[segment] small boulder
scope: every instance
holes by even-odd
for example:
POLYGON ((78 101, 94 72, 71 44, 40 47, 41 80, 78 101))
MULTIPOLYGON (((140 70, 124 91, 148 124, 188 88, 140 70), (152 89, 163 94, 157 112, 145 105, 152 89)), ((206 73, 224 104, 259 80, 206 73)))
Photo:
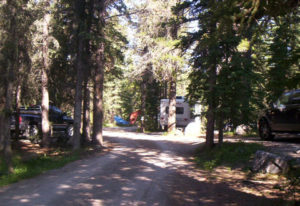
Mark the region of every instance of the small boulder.
POLYGON ((253 164, 252 170, 255 172, 260 172, 274 174, 282 174, 286 173, 289 169, 288 159, 285 157, 281 156, 271 153, 259 150, 259 151, 256 152, 253 164))
POLYGON ((249 126, 245 125, 240 125, 238 126, 237 127, 235 133, 238 135, 245 135, 249 132, 251 128, 249 126))

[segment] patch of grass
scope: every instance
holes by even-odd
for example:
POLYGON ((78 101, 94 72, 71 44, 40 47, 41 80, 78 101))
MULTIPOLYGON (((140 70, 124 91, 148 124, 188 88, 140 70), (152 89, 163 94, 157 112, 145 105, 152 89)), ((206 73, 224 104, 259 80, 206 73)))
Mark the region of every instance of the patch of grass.
POLYGON ((228 132, 224 132, 225 137, 226 136, 230 136, 231 137, 235 135, 235 133, 231 131, 226 131, 228 132))
POLYGON ((166 131, 165 131, 161 134, 164 136, 168 136, 170 134, 166 131))
POLYGON ((250 130, 250 131, 243 135, 238 135, 234 132, 231 131, 225 132, 224 133, 225 136, 234 137, 234 136, 245 137, 253 137, 258 136, 258 134, 257 130, 250 130))
POLYGON ((114 123, 104 123, 104 125, 102 126, 110 128, 112 127, 114 127, 118 126, 114 123))
POLYGON ((215 168, 219 166, 225 166, 230 168, 244 167, 248 164, 250 159, 253 158, 256 151, 263 149, 262 145, 254 143, 247 143, 239 142, 237 143, 224 143, 220 146, 216 146, 211 150, 203 149, 197 151, 196 155, 195 160, 199 166, 203 169, 211 171, 215 168))
POLYGON ((256 130, 252 130, 250 131, 244 135, 241 136, 243 137, 253 137, 258 136, 258 131, 256 130))
POLYGON ((59 154, 55 156, 45 154, 25 161, 24 162, 18 154, 13 157, 14 173, 12 174, 5 174, 6 167, 3 161, 0 162, 0 186, 8 185, 9 184, 20 181, 20 180, 30 178, 38 175, 46 171, 63 167, 65 165, 70 162, 80 159, 82 151, 78 151, 74 152, 64 152, 59 154))

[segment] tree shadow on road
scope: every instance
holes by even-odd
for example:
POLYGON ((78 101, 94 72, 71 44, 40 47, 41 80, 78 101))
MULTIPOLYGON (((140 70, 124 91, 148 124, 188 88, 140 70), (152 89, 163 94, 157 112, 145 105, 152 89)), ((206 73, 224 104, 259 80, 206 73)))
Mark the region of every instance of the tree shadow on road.
MULTIPOLYGON (((127 139, 126 145, 118 146, 108 154, 102 157, 94 157, 90 159, 82 160, 70 164, 60 170, 54 170, 49 172, 34 179, 26 180, 0 190, 0 201, 6 203, 5 205, 111 205, 170 205, 174 206, 179 205, 251 205, 282 205, 282 201, 275 198, 269 198, 259 195, 251 194, 241 190, 238 190, 231 185, 225 182, 211 181, 207 178, 207 172, 197 169, 194 164, 190 163, 189 158, 193 151, 198 146, 181 143, 168 141, 163 141, 155 142, 147 140, 133 140, 127 139), (181 151, 180 155, 175 151, 181 151)), ((115 142, 122 142, 123 140, 118 137, 109 137, 110 141, 115 142)))

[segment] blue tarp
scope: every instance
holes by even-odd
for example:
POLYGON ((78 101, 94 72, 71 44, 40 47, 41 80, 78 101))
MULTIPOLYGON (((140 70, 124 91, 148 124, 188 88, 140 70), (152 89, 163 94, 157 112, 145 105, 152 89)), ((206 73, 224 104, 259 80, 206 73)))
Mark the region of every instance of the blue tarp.
POLYGON ((125 120, 118 116, 114 116, 114 120, 115 120, 117 125, 129 125, 129 122, 125 120))

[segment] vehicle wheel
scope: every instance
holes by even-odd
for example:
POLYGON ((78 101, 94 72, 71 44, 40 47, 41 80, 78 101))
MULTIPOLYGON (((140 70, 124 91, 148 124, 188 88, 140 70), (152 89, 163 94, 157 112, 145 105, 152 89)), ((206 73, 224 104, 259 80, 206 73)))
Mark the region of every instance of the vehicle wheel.
POLYGON ((73 136, 74 134, 74 128, 72 124, 71 124, 67 126, 65 130, 65 134, 61 136, 59 136, 57 140, 57 144, 60 146, 63 146, 64 147, 68 145, 68 143, 73 136))
POLYGON ((38 126, 36 125, 28 125, 29 129, 28 134, 28 139, 33 143, 39 143, 40 139, 40 135, 38 126))
POLYGON ((260 120, 259 125, 259 134, 261 139, 264 140, 272 140, 274 137, 274 135, 272 135, 272 132, 270 127, 266 120, 260 120))
POLYGON ((24 130, 22 134, 23 139, 24 138, 28 138, 29 140, 29 135, 30 127, 29 122, 25 122, 24 124, 26 125, 24 130))
POLYGON ((65 134, 66 132, 66 137, 68 138, 73 137, 74 133, 74 128, 72 124, 68 125, 68 127, 66 129, 65 134))

